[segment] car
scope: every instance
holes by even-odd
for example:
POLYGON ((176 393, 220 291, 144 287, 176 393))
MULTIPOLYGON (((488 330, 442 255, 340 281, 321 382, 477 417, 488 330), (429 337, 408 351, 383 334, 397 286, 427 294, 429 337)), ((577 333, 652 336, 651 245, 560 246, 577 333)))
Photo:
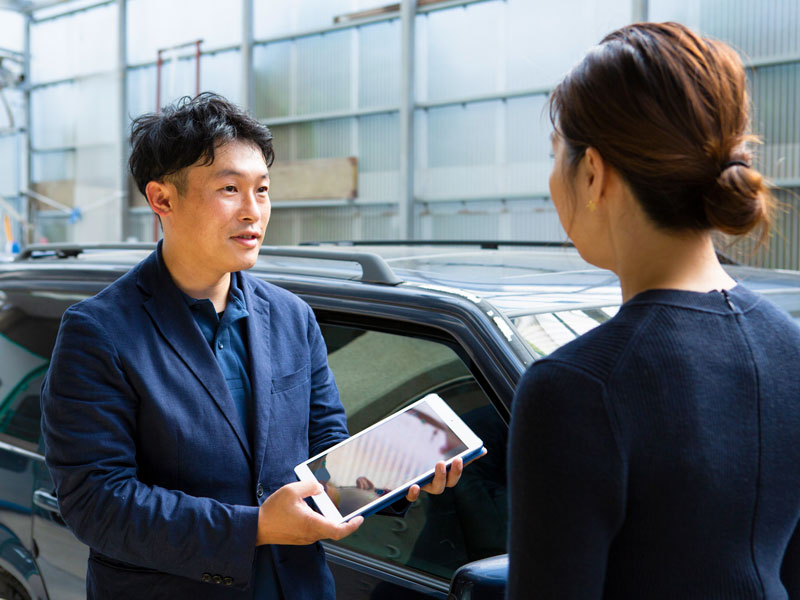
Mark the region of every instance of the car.
MULTIPOLYGON (((390 599, 503 598, 507 571, 507 530, 506 445, 513 392, 521 376, 534 361, 615 315, 622 301, 617 277, 587 264, 569 244, 483 242, 337 243, 263 248, 251 273, 300 296, 313 307, 328 348, 328 359, 337 381, 352 434, 431 392, 440 395, 484 441, 489 454, 467 467, 460 483, 440 496, 423 495, 403 518, 381 515, 369 517, 355 534, 336 542, 323 542, 340 599, 390 599)), ((70 533, 61 517, 41 449, 39 394, 63 311, 73 303, 98 292, 154 250, 154 244, 64 244, 26 247, 14 262, 0 265, 0 597, 18 600, 84 598, 87 548, 70 533)), ((775 301, 800 322, 800 273, 727 265, 732 276, 775 301)))

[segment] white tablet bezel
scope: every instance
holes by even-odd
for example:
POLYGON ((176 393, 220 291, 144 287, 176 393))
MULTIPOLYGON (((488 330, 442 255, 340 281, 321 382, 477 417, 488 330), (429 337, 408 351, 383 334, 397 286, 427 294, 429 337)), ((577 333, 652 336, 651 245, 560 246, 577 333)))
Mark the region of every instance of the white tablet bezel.
MULTIPOLYGON (((428 395, 368 427, 351 437, 337 444, 296 466, 294 470, 300 481, 318 481, 310 469, 308 465, 337 448, 345 445, 369 432, 383 423, 393 419, 426 401, 433 411, 444 423, 448 425, 464 444, 467 448, 457 455, 445 461, 448 467, 456 458, 473 457, 483 448, 483 443, 475 434, 446 403, 437 393, 428 395)), ((386 494, 347 515, 341 515, 325 491, 312 497, 316 505, 325 517, 337 524, 364 513, 371 513, 392 503, 405 495, 409 487, 432 477, 434 473, 434 464, 431 469, 413 478, 386 494)))

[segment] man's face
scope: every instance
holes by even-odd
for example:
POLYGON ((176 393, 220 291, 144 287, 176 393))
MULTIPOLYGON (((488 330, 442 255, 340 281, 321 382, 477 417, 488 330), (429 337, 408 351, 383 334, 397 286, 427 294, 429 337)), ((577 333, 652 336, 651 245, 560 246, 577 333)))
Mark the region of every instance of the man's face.
POLYGON ((247 142, 232 141, 216 148, 214 162, 207 166, 192 166, 187 169, 183 189, 172 202, 169 216, 163 217, 165 245, 169 244, 171 253, 179 258, 183 265, 199 275, 218 278, 228 273, 247 269, 255 265, 270 215, 269 180, 267 167, 261 149, 247 142))

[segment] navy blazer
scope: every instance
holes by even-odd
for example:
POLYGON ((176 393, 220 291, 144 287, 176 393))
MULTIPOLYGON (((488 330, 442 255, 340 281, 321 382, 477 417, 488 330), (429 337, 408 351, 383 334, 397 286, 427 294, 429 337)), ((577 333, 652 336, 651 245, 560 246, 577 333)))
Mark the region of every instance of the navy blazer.
MULTIPOLYGON (((219 365, 161 259, 160 248, 100 294, 72 306, 65 312, 42 393, 42 424, 47 464, 54 480, 62 516, 78 538, 91 547, 87 579, 88 598, 165 598, 195 600, 206 598, 251 598, 259 504, 282 485, 296 480, 292 467, 347 436, 346 419, 327 360, 326 347, 310 307, 293 294, 239 272, 248 312, 247 333, 253 396, 251 408, 253 447, 249 444, 219 365)), ((333 598, 335 587, 320 544, 305 546, 271 546, 277 576, 288 599, 333 598)))

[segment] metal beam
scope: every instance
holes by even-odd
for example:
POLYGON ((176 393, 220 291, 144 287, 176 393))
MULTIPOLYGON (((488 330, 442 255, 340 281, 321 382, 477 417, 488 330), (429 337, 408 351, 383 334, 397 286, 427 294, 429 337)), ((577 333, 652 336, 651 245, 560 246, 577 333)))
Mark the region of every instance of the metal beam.
POLYGON ((117 0, 117 44, 118 48, 117 65, 119 118, 120 154, 119 174, 120 178, 120 232, 121 240, 127 240, 131 233, 130 214, 129 210, 130 204, 128 180, 128 169, 127 165, 129 152, 128 135, 128 110, 127 59, 127 0, 117 0))
POLYGON ((284 125, 298 124, 312 122, 342 119, 384 114, 389 114, 399 112, 400 108, 393 106, 388 107, 383 107, 367 108, 354 110, 334 111, 323 113, 313 113, 302 115, 269 118, 261 119, 262 123, 270 127, 284 125))
POLYGON ((400 139, 400 186, 398 219, 400 239, 415 240, 414 223, 414 173, 415 169, 414 152, 414 117, 415 97, 414 84, 416 0, 402 0, 400 9, 401 13, 401 68, 400 139))
MULTIPOLYGON (((25 107, 25 118, 24 153, 23 161, 24 167, 21 179, 21 189, 30 189, 32 181, 32 139, 31 94, 30 90, 26 85, 24 89, 25 107)), ((31 75, 31 34, 32 18, 30 14, 26 14, 25 18, 23 63, 25 82, 29 82, 31 75)), ((21 196, 21 210, 30 226, 23 228, 21 245, 24 246, 34 241, 34 222, 31 208, 32 204, 27 197, 21 196)))
POLYGON ((242 0, 242 32, 241 55, 242 86, 241 95, 241 104, 244 109, 252 113, 254 110, 254 85, 253 62, 254 17, 254 5, 253 0, 242 0))

